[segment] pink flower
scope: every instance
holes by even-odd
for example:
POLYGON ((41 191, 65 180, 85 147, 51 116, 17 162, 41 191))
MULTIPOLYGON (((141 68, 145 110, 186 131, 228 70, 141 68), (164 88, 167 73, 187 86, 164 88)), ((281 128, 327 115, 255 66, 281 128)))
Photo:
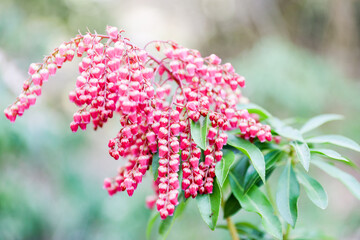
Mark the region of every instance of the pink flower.
MULTIPOLYGON (((222 148, 227 142, 227 131, 237 128, 241 131, 240 137, 253 141, 257 137, 260 142, 272 140, 270 128, 259 123, 258 119, 246 110, 238 110, 235 106, 243 100, 237 88, 245 86, 245 78, 236 73, 232 65, 228 63, 221 65, 221 59, 214 54, 204 58, 197 50, 184 48, 173 42, 157 42, 153 45, 162 57, 158 59, 145 49, 141 49, 132 44, 116 27, 108 26, 105 35, 88 33, 84 35, 80 34, 68 42, 64 42, 40 63, 31 63, 28 72, 30 76, 23 84, 23 91, 14 103, 3 111, 5 115, 12 122, 26 110, 36 102, 36 97, 41 95, 42 85, 66 62, 71 62, 75 55, 82 58, 78 67, 79 72, 74 88, 69 94, 69 100, 79 108, 74 114, 70 126, 71 131, 75 132, 79 129, 85 130, 90 123, 96 131, 115 116, 120 122, 119 132, 108 143, 109 155, 116 160, 123 158, 128 162, 119 169, 115 177, 104 179, 104 187, 110 195, 125 191, 131 197, 153 161, 159 161, 158 176, 154 184, 155 195, 146 200, 147 207, 152 208, 156 205, 162 219, 172 215, 178 202, 180 184, 186 198, 212 193, 216 165, 223 157, 222 148), (191 121, 202 124, 205 118, 209 118, 209 128, 206 141, 205 160, 200 162, 202 152, 195 142, 191 130, 191 121), (182 182, 179 182, 178 171, 182 169, 182 182), (153 157, 158 152, 158 160, 153 157)), ((274 141, 279 142, 279 138, 275 137, 274 141)))

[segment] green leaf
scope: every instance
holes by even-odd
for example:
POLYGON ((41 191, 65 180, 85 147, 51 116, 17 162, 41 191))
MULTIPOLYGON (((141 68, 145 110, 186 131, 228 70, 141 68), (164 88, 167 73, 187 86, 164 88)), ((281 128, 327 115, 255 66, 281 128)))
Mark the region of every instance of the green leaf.
POLYGON ((216 164, 215 171, 215 173, 221 187, 222 187, 225 181, 231 167, 235 159, 235 155, 233 152, 224 149, 223 152, 223 158, 220 162, 216 164))
POLYGON ((231 171, 230 172, 232 171, 236 173, 237 179, 241 186, 243 187, 244 185, 244 181, 246 172, 249 167, 250 166, 251 166, 249 162, 249 158, 247 156, 243 155, 241 159, 233 166, 231 171))
POLYGON ((152 163, 151 168, 152 166, 152 171, 154 179, 155 182, 158 177, 159 160, 159 156, 158 152, 154 154, 153 156, 152 163))
MULTIPOLYGON (((178 173, 178 177, 179 183, 182 183, 183 175, 183 170, 180 166, 178 173)), ((181 190, 180 193, 181 195, 181 190)))
POLYGON ((206 142, 207 138, 208 128, 209 117, 207 116, 205 117, 201 116, 198 122, 194 122, 193 120, 190 120, 190 122, 191 136, 194 141, 201 149, 206 150, 206 142))
POLYGON ((280 221, 274 213, 274 210, 270 202, 264 194, 255 186, 250 189, 247 194, 244 194, 244 191, 237 178, 238 176, 236 172, 232 171, 229 173, 230 181, 230 185, 233 193, 243 208, 248 211, 258 213, 262 219, 262 224, 266 231, 270 234, 276 238, 282 238, 282 229, 280 221))
POLYGON ((261 107, 255 104, 251 103, 249 104, 239 104, 237 105, 238 109, 247 109, 249 113, 254 113, 259 115, 261 121, 262 121, 269 118, 270 117, 272 117, 272 115, 267 111, 261 107))
POLYGON ((180 199, 180 202, 178 206, 177 205, 173 215, 174 216, 168 216, 164 221, 163 219, 159 227, 159 233, 161 237, 161 239, 165 240, 170 232, 171 229, 175 221, 183 212, 186 206, 187 202, 180 199))
POLYGON ((264 151, 268 150, 281 149, 281 147, 279 145, 272 142, 264 142, 262 143, 258 141, 255 141, 254 143, 261 151, 266 150, 264 151))
POLYGON ((235 224, 236 229, 238 233, 246 236, 251 239, 261 239, 264 237, 264 233, 260 230, 254 225, 248 222, 239 222, 235 224))
POLYGON ((159 217, 159 213, 155 210, 153 210, 148 222, 146 233, 146 238, 149 239, 150 239, 152 229, 155 222, 158 217, 159 217))
POLYGON ((322 209, 326 208, 328 204, 328 199, 327 194, 320 183, 313 178, 311 177, 307 174, 300 171, 298 171, 296 176, 301 185, 305 188, 306 193, 309 199, 317 206, 322 209))
POLYGON ((221 202, 221 191, 217 181, 214 181, 213 189, 213 193, 211 194, 207 194, 197 195, 196 199, 199 210, 202 217, 205 222, 209 227, 212 231, 213 230, 215 229, 219 214, 221 202))
POLYGON ((298 158, 301 163, 306 171, 308 171, 311 158, 310 150, 307 144, 303 142, 294 141, 290 143, 294 148, 296 152, 298 158))
POLYGON ((306 122, 300 130, 301 133, 305 133, 310 131, 322 125, 327 122, 336 120, 340 120, 343 119, 343 116, 336 114, 325 114, 317 116, 313 118, 312 118, 306 122))
POLYGON ((261 151, 253 144, 245 140, 240 138, 233 135, 229 135, 228 138, 227 144, 228 144, 238 149, 244 153, 250 160, 261 178, 264 183, 265 181, 265 162, 264 157, 261 151))
POLYGON ((319 157, 324 157, 333 160, 339 161, 355 169, 359 169, 356 164, 347 158, 342 156, 337 152, 333 150, 329 149, 310 149, 310 150, 312 154, 312 159, 319 159, 319 157))
POLYGON ((351 175, 343 171, 338 168, 327 163, 326 162, 313 160, 312 163, 324 171, 331 176, 341 181, 353 194, 356 197, 360 200, 360 183, 351 175))
POLYGON ((303 138, 300 132, 296 129, 292 127, 288 126, 283 126, 274 130, 279 134, 279 135, 284 137, 287 138, 300 141, 303 141, 303 138))
POLYGON ((238 222, 234 224, 236 225, 234 226, 239 227, 246 227, 260 232, 260 229, 256 226, 248 222, 238 222))
POLYGON ((311 143, 317 143, 321 144, 326 143, 335 145, 346 148, 356 151, 360 152, 360 145, 348 138, 340 135, 321 135, 323 136, 319 136, 311 138, 306 140, 306 142, 311 143))
MULTIPOLYGON (((273 150, 265 155, 265 160, 266 176, 268 176, 273 169, 274 164, 279 160, 282 158, 284 152, 280 150, 273 150)), ((253 166, 250 166, 247 170, 245 175, 244 182, 244 188, 245 194, 254 184, 258 184, 260 180, 261 180, 259 175, 256 171, 253 166)))
MULTIPOLYGON (((175 212, 174 213, 174 217, 177 218, 181 216, 184 211, 186 206, 188 202, 187 199, 182 199, 180 196, 179 201, 181 201, 182 204, 179 204, 177 207, 175 212)), ((182 192, 181 194, 183 195, 182 192)))
POLYGON ((341 161, 348 162, 349 162, 349 160, 343 157, 337 152, 333 150, 329 149, 310 149, 311 153, 314 153, 319 154, 328 158, 341 161))
POLYGON ((299 184, 296 178, 296 175, 291 165, 291 161, 285 166, 285 167, 279 179, 278 186, 276 194, 276 203, 281 216, 283 217, 286 222, 287 222, 294 228, 297 218, 297 203, 300 192, 299 184))
POLYGON ((273 131, 279 135, 286 138, 303 142, 304 140, 300 131, 292 127, 286 125, 280 120, 274 117, 268 119, 269 124, 273 127, 273 131))
POLYGON ((298 124, 304 121, 302 120, 304 119, 297 117, 293 117, 291 118, 287 118, 282 120, 282 122, 286 125, 293 125, 298 124))
POLYGON ((241 209, 241 206, 239 202, 234 195, 234 194, 231 193, 227 200, 225 201, 224 210, 224 218, 227 218, 231 216, 241 209))
MULTIPOLYGON (((264 235, 264 232, 263 232, 254 225, 248 222, 239 222, 235 224, 235 227, 238 234, 240 235, 241 239, 254 239, 258 240, 263 239, 264 235)), ((225 229, 228 230, 228 226, 226 225, 218 225, 217 228, 225 229)))
POLYGON ((166 238, 170 231, 172 227, 175 220, 174 216, 168 216, 166 219, 161 221, 159 228, 159 233, 162 238, 162 239, 166 239, 166 238))

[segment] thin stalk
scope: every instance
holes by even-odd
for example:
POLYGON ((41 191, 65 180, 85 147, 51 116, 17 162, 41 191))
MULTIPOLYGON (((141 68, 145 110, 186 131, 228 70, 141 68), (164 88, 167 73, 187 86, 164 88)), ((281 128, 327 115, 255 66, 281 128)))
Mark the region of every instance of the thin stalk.
POLYGON ((285 233, 283 235, 283 240, 288 240, 289 238, 290 233, 291 229, 290 224, 287 223, 287 227, 285 233))
MULTIPOLYGON (((240 238, 237 232, 236 226, 235 225, 232 220, 230 216, 226 218, 228 230, 229 230, 232 240, 240 240, 240 238)), ((221 205, 222 209, 224 209, 225 203, 225 201, 223 197, 222 198, 221 205)))
POLYGON ((227 217, 229 218, 226 218, 227 224, 232 240, 240 240, 240 236, 239 238, 235 225, 232 220, 231 217, 227 217))

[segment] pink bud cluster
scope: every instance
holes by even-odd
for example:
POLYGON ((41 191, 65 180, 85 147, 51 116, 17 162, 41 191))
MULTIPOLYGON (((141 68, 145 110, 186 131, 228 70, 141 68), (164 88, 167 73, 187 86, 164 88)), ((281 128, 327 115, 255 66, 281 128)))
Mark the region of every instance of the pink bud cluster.
POLYGON ((115 138, 109 140, 109 154, 116 160, 122 157, 127 159, 126 165, 119 168, 116 177, 104 179, 104 188, 112 195, 125 190, 131 197, 152 163, 154 153, 159 155, 158 177, 155 182, 156 195, 146 200, 149 208, 156 206, 162 219, 173 214, 178 201, 180 186, 186 198, 195 197, 199 194, 212 194, 216 164, 222 160, 222 149, 228 137, 225 131, 239 129, 243 138, 253 142, 256 138, 261 142, 273 140, 270 127, 262 124, 246 110, 237 108, 237 104, 241 103, 243 98, 240 88, 245 87, 245 78, 236 73, 231 63, 221 64, 221 59, 213 54, 208 57, 202 57, 198 51, 182 47, 173 42, 155 42, 155 48, 163 55, 161 61, 145 50, 135 46, 114 27, 107 27, 107 35, 92 34, 80 35, 68 42, 64 43, 45 59, 43 64, 31 64, 29 70, 30 78, 24 83, 23 92, 14 104, 5 110, 6 117, 13 121, 35 102, 41 91, 42 84, 61 67, 64 62, 72 60, 75 54, 82 58, 79 64, 79 73, 74 90, 70 92, 69 99, 80 108, 74 113, 70 128, 74 133, 80 127, 83 131, 91 121, 95 130, 100 127, 116 114, 120 117, 120 129, 115 138), (210 121, 203 161, 200 160, 202 151, 195 142, 190 129, 191 121, 197 122, 206 117, 210 121), (178 173, 182 168, 182 180, 180 183, 178 173))
POLYGON ((180 129, 179 120, 179 112, 170 108, 169 111, 165 112, 158 116, 159 127, 160 127, 157 133, 158 139, 158 153, 159 157, 158 178, 157 180, 159 192, 158 198, 156 202, 156 206, 162 219, 164 219, 169 215, 173 215, 175 207, 178 203, 178 193, 179 183, 178 174, 180 162, 180 158, 179 154, 180 148, 178 137, 180 129))
MULTIPOLYGON (((201 149, 197 147, 196 143, 191 139, 191 134, 185 132, 180 135, 182 151, 181 155, 182 163, 183 176, 182 185, 182 189, 184 192, 185 198, 191 197, 195 198, 199 192, 199 194, 203 194, 212 193, 214 177, 215 177, 215 161, 208 162, 206 158, 204 162, 200 162, 201 153, 201 149)), ((187 131, 190 131, 189 126, 187 131)))
MULTIPOLYGON (((154 95, 154 89, 151 85, 151 81, 153 77, 153 69, 145 67, 145 62, 147 58, 146 52, 128 44, 118 36, 118 32, 115 38, 115 34, 116 29, 110 27, 108 30, 108 40, 105 44, 101 43, 102 37, 90 34, 85 35, 82 42, 78 44, 77 55, 81 56, 86 53, 79 65, 80 76, 77 77, 76 85, 76 89, 69 94, 69 99, 78 106, 82 108, 74 114, 74 121, 70 124, 72 131, 76 131, 79 125, 84 130, 91 119, 95 129, 102 126, 108 119, 113 117, 114 110, 115 111, 127 117, 122 119, 122 124, 125 129, 125 137, 121 140, 126 142, 126 136, 134 134, 129 132, 137 132, 138 125, 125 126, 128 120, 136 124, 139 117, 139 112, 145 115, 145 108, 149 106, 148 102, 154 95)), ((112 154, 116 159, 117 153, 112 154)))
POLYGON ((44 58, 43 63, 32 63, 29 67, 28 71, 29 77, 23 84, 23 89, 22 93, 18 96, 17 100, 10 106, 4 110, 5 115, 11 122, 15 121, 17 116, 22 116, 25 110, 29 109, 29 107, 35 104, 37 97, 41 95, 42 91, 42 87, 43 83, 48 81, 49 76, 55 75, 58 68, 61 68, 64 62, 71 61, 74 57, 75 45, 75 41, 78 39, 76 38, 71 41, 63 44, 58 48, 55 49, 51 55, 44 58))

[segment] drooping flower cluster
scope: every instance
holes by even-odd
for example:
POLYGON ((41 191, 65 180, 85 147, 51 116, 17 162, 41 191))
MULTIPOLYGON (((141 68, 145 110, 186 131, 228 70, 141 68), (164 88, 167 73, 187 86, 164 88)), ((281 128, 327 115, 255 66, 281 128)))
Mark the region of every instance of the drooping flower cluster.
POLYGON ((115 138, 109 141, 109 154, 116 160, 122 157, 127 159, 125 166, 121 167, 115 177, 105 179, 104 186, 111 196, 117 192, 126 191, 130 197, 154 161, 158 161, 158 177, 155 182, 156 196, 148 199, 147 203, 150 208, 156 205, 162 219, 173 214, 180 192, 179 188, 183 189, 185 198, 191 197, 195 198, 198 194, 212 194, 216 165, 222 158, 222 149, 227 141, 226 131, 239 129, 243 138, 252 141, 257 138, 260 142, 271 141, 272 137, 269 126, 260 124, 247 110, 236 108, 243 99, 240 88, 245 86, 245 79, 236 73, 230 63, 221 64, 221 59, 214 54, 203 58, 198 51, 182 47, 172 41, 152 42, 162 58, 155 57, 148 52, 135 46, 114 27, 107 27, 107 35, 91 34, 79 35, 70 41, 62 44, 40 64, 31 64, 29 70, 30 78, 24 83, 23 90, 16 102, 5 110, 6 117, 12 122, 34 103, 41 92, 42 84, 61 67, 64 62, 72 60, 75 54, 82 59, 79 65, 79 73, 74 91, 70 92, 69 99, 80 108, 74 115, 70 127, 72 131, 85 130, 88 124, 92 123, 95 130, 114 116, 114 112, 119 114, 121 127, 115 138), (191 121, 198 122, 200 118, 208 118, 210 122, 203 162, 201 160, 202 151, 191 134, 191 121), (182 168, 182 181, 179 183, 179 172, 182 168), (155 152, 159 158, 153 159, 155 152))

